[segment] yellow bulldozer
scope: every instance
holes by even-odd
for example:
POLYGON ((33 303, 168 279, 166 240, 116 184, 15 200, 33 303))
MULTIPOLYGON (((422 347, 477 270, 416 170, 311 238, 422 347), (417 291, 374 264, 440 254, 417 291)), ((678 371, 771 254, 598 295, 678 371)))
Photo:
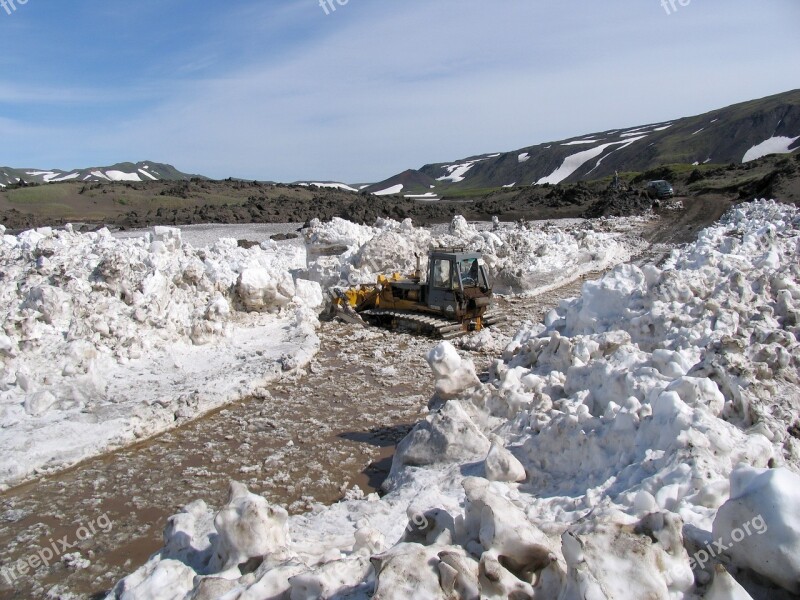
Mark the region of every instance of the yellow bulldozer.
POLYGON ((406 278, 397 273, 390 275, 379 275, 375 284, 335 289, 331 307, 332 316, 346 321, 414 332, 437 338, 452 339, 470 331, 478 331, 502 320, 487 313, 492 304, 493 297, 491 283, 481 253, 467 252, 462 248, 438 248, 429 252, 427 279, 423 280, 418 255, 416 272, 406 278))

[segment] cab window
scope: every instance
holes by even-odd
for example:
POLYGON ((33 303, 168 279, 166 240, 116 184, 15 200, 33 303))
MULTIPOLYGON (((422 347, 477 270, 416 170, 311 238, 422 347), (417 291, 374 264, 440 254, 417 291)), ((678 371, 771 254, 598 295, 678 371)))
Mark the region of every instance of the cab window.
POLYGON ((482 281, 479 262, 477 258, 470 258, 468 259, 464 259, 459 262, 459 269, 462 283, 464 287, 477 287, 482 285, 482 281))
POLYGON ((433 283, 436 288, 450 289, 452 286, 452 263, 448 260, 439 259, 434 262, 433 279, 433 283))

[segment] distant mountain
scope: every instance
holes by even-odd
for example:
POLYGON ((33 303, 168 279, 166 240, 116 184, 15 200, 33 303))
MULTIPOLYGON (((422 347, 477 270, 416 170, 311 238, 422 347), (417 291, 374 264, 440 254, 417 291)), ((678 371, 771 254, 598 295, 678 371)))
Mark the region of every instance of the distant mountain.
POLYGON ((120 163, 106 167, 95 167, 65 171, 57 169, 16 168, 0 167, 0 186, 6 187, 23 182, 30 184, 35 183, 41 184, 71 181, 88 182, 110 182, 125 181, 129 182, 150 181, 181 181, 190 179, 198 176, 182 173, 172 166, 167 164, 146 161, 137 163, 120 163))
POLYGON ((461 190, 527 186, 537 184, 585 181, 611 176, 616 172, 641 172, 671 164, 719 164, 742 163, 773 153, 790 153, 800 148, 800 89, 720 109, 698 116, 634 127, 600 132, 523 148, 510 152, 479 155, 447 163, 428 164, 417 170, 408 170, 367 188, 367 192, 411 195, 440 195, 461 190))

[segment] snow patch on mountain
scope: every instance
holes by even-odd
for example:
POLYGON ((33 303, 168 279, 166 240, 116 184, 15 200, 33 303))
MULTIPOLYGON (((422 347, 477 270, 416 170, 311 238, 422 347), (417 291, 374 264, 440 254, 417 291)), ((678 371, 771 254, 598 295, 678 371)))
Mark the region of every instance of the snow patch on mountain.
POLYGON ((787 154, 792 152, 798 148, 790 149, 800 137, 800 136, 792 138, 784 136, 774 136, 750 148, 745 154, 741 162, 745 163, 772 154, 787 154))
POLYGON ((81 174, 75 173, 64 174, 60 172, 48 171, 31 171, 25 173, 32 177, 39 177, 46 183, 51 183, 67 181, 78 178, 81 174))
POLYGON ((468 171, 477 163, 487 159, 489 157, 477 159, 445 166, 444 168, 447 173, 447 175, 438 178, 437 181, 449 181, 454 183, 463 182, 468 171))
POLYGON ((138 174, 134 173, 127 173, 122 171, 116 170, 106 170, 105 175, 112 181, 119 181, 140 182, 141 180, 138 174))
POLYGON ((378 196, 391 195, 399 194, 404 188, 404 184, 397 184, 395 185, 380 191, 374 192, 374 195, 378 196))
POLYGON ((358 192, 359 190, 353 187, 343 183, 337 182, 310 182, 306 183, 301 183, 298 185, 307 186, 313 186, 321 188, 337 189, 341 190, 354 192, 358 192))
POLYGON ((436 193, 430 192, 421 194, 407 194, 403 196, 406 198, 412 199, 427 200, 435 200, 440 198, 436 193))
MULTIPOLYGON (((561 166, 548 176, 540 178, 535 185, 552 184, 557 184, 566 179, 591 160, 603 154, 608 147, 617 146, 624 148, 646 137, 646 135, 641 135, 621 141, 606 143, 591 149, 574 154, 565 158, 561 166)), ((598 163, 598 167, 602 160, 602 159, 598 163)))

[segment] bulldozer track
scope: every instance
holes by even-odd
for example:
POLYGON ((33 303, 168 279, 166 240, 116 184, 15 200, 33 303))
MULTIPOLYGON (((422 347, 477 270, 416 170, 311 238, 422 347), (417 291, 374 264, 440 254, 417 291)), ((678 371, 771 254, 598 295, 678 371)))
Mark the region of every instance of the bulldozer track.
MULTIPOLYGON (((467 333, 461 323, 415 313, 402 311, 377 309, 370 309, 360 313, 366 320, 375 325, 379 326, 405 330, 447 340, 455 339, 467 333)), ((489 315, 483 318, 484 324, 488 326, 502 322, 507 319, 502 315, 489 315)))
POLYGON ((376 309, 371 309, 361 313, 364 317, 375 325, 407 330, 437 338, 448 339, 453 339, 465 333, 460 323, 419 314, 401 311, 376 309))
POLYGON ((508 319, 506 315, 498 314, 485 314, 482 320, 484 325, 490 327, 499 323, 506 322, 508 319))

